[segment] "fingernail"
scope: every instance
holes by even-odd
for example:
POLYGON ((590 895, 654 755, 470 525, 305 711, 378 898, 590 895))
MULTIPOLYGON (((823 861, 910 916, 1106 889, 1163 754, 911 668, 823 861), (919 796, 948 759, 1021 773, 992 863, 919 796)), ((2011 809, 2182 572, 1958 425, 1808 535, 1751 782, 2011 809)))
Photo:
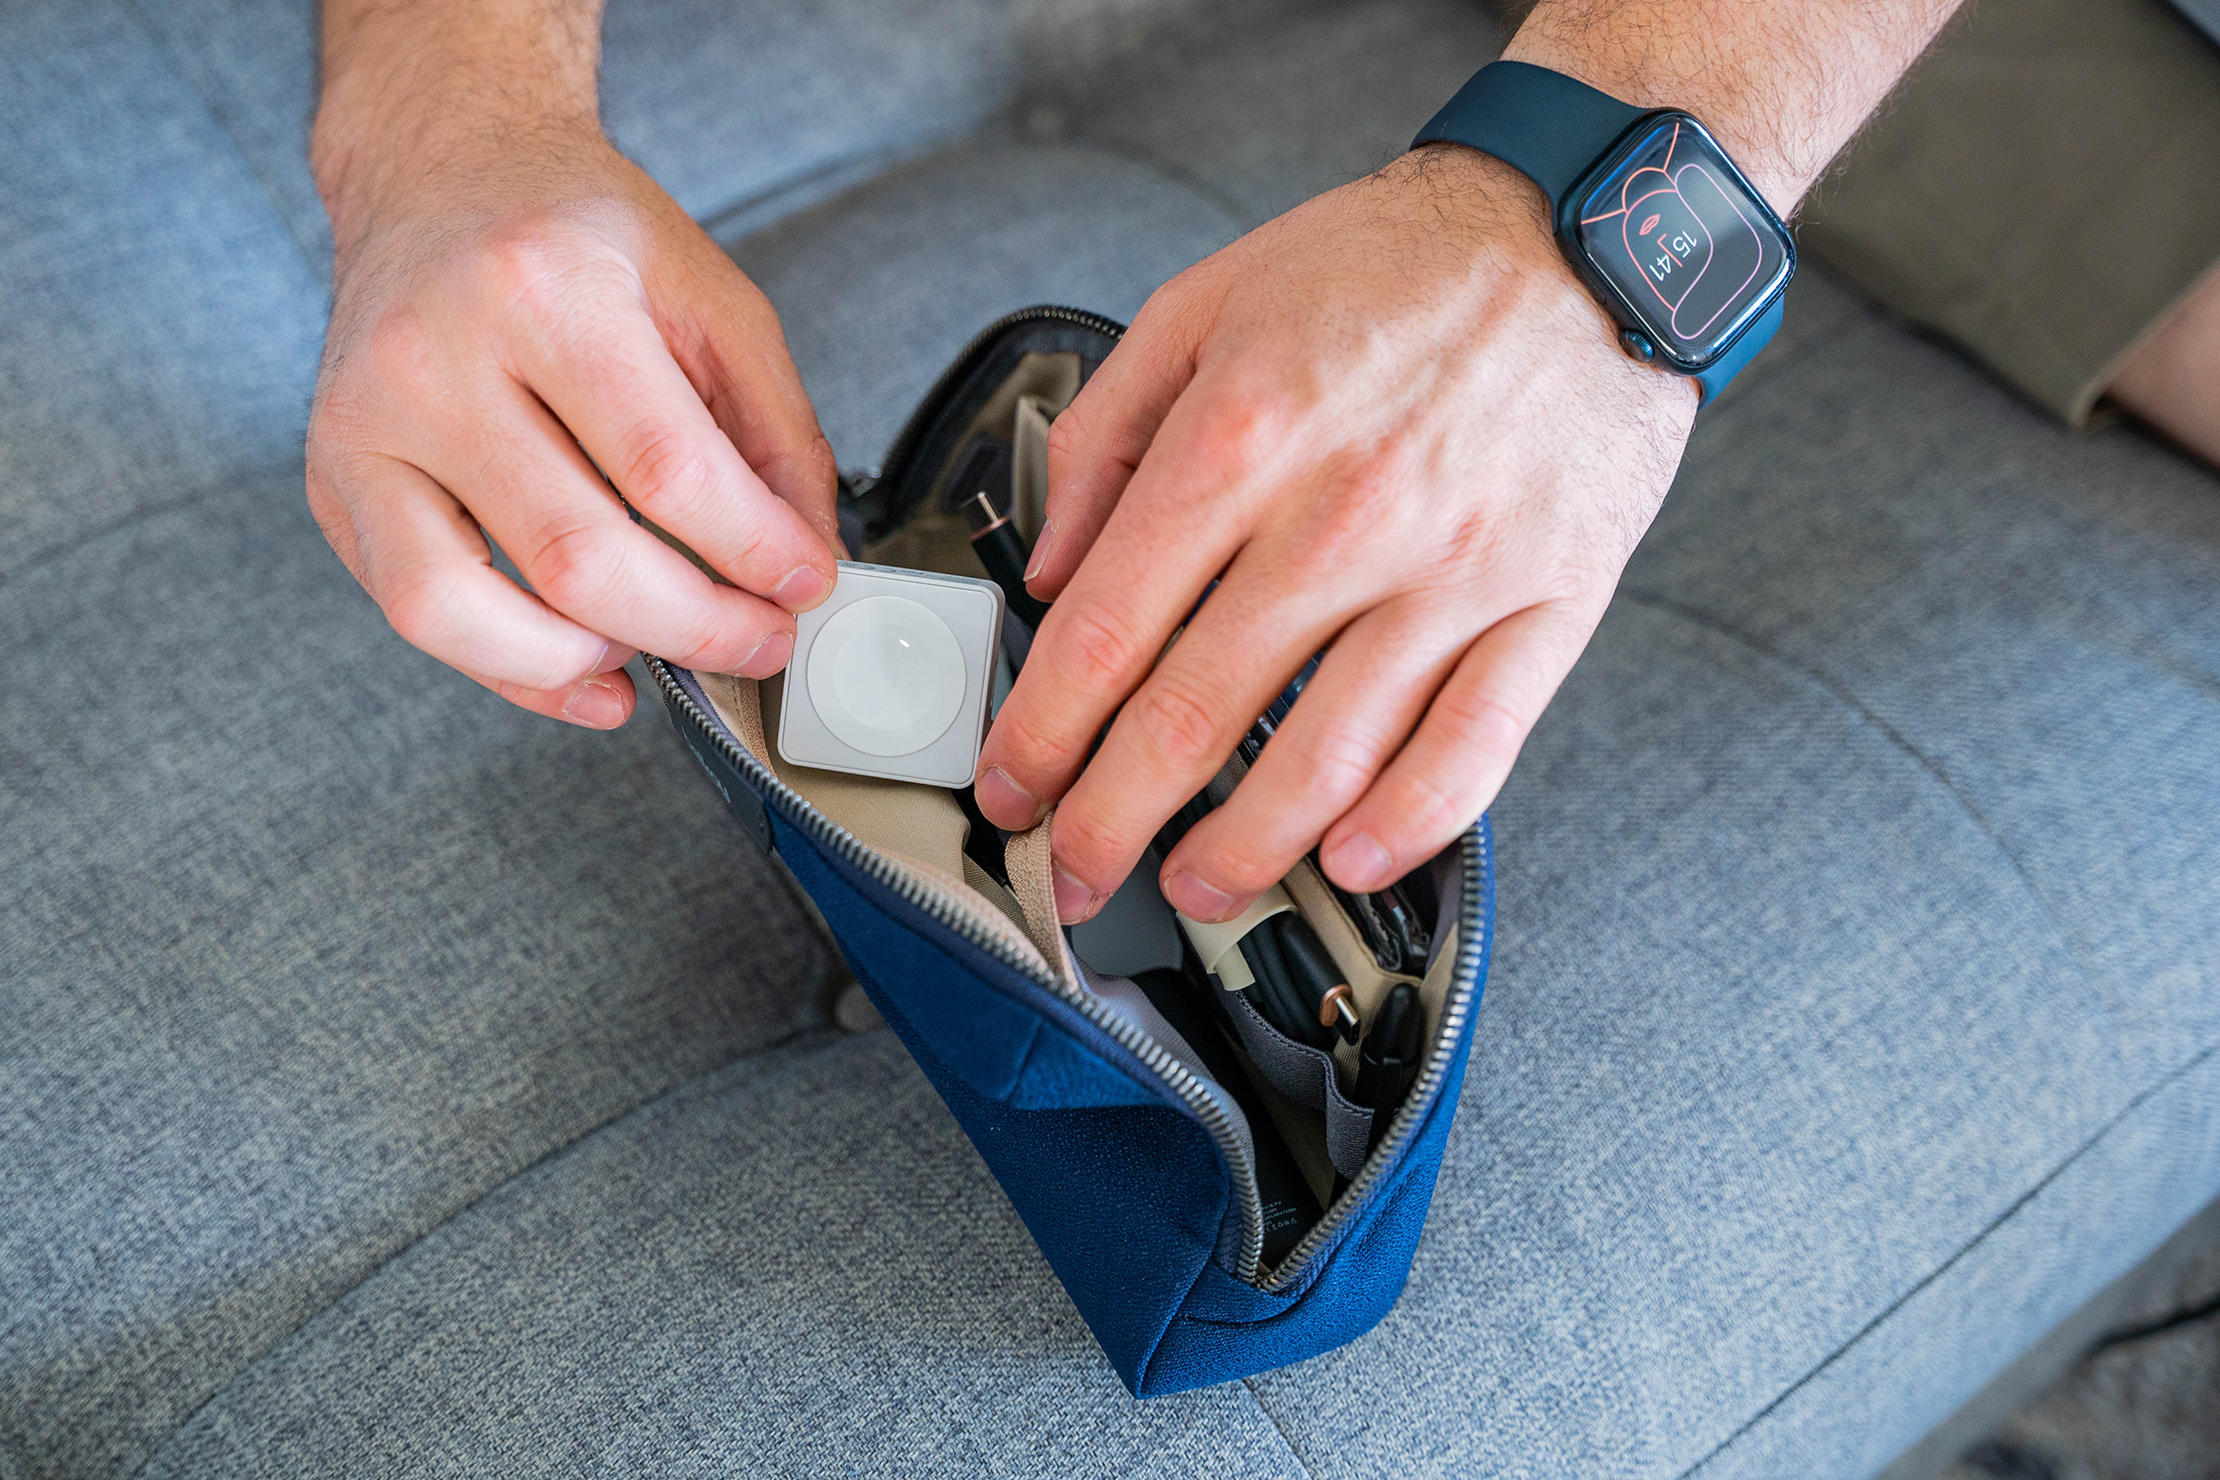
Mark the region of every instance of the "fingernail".
POLYGON ((1173 875, 1163 886, 1163 894, 1176 910, 1192 919, 1207 923, 1215 923, 1236 914, 1234 897, 1184 870, 1173 875))
POLYGON ((774 632, 763 639, 735 670, 746 677, 767 678, 783 669, 792 655, 794 637, 784 632, 774 632))
POLYGON ((1058 866, 1053 869, 1052 887, 1059 919, 1063 924, 1079 923, 1092 915, 1097 896, 1092 890, 1058 866))
POLYGON ((627 717, 623 697, 614 684, 596 679, 590 679, 576 686, 560 711, 564 718, 587 727, 604 730, 620 726, 627 717))
POLYGON ((982 812, 991 820, 1012 831, 1021 831, 1036 824, 1044 811, 1039 799, 1017 783, 1000 767, 992 766, 980 775, 975 785, 975 798, 982 812))
POLYGON ((1044 521, 1023 574, 1023 579, 1028 583, 1038 575, 1044 567, 1054 531, 1053 521, 1044 521))
POLYGON ((771 599, 791 612, 806 610, 818 604, 831 589, 831 584, 821 572, 812 566, 805 565, 793 569, 775 585, 771 593, 771 599))
POLYGON ((1366 891, 1382 888, 1392 880, 1393 859, 1380 843, 1367 833, 1355 832, 1334 844, 1322 855, 1321 862, 1327 875, 1345 888, 1366 891))

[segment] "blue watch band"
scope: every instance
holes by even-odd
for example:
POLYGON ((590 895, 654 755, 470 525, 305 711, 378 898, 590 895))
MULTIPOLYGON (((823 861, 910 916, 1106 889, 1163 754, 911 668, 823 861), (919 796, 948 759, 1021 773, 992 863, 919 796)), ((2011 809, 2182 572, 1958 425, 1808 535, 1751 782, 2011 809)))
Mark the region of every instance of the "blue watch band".
POLYGON ((1542 189, 1553 211, 1580 178, 1613 143, 1646 113, 1564 74, 1530 64, 1500 60, 1481 69, 1443 106, 1414 139, 1413 146, 1442 141, 1461 143, 1502 160, 1530 177, 1542 189))
MULTIPOLYGON (((1482 68, 1434 116, 1413 140, 1412 148, 1435 142, 1455 142, 1494 156, 1532 178, 1547 197, 1554 229, 1560 206, 1591 168, 1648 113, 1554 70, 1514 61, 1499 61, 1482 68)), ((1783 318, 1783 302, 1777 298, 1718 360, 1693 375, 1705 405, 1769 343, 1783 318)))

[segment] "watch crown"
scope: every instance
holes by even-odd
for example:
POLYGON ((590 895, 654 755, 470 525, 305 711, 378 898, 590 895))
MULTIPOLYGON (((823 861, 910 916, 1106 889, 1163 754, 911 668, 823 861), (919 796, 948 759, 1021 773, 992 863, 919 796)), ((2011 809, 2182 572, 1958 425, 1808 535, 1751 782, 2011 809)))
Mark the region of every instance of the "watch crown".
POLYGON ((1618 341, 1623 351, 1631 358, 1646 365, 1654 361, 1657 353, 1655 345, 1648 337, 1633 329, 1623 329, 1618 336, 1618 341))

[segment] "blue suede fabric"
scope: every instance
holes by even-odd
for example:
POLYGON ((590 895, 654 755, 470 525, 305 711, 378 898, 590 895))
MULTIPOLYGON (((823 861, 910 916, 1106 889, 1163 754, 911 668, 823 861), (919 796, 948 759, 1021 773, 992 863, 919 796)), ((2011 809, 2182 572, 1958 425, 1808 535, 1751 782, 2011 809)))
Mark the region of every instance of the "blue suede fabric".
MULTIPOLYGON (((964 940, 773 813, 773 844, 830 922, 856 975, 977 1147, 1121 1377, 1137 1396, 1153 1397, 1224 1382, 1293 1363, 1353 1339, 1379 1321, 1400 1291, 1423 1224, 1471 1043, 1470 1020, 1455 1047, 1447 1081, 1415 1136, 1294 1288, 1276 1295, 1244 1283, 1213 1261, 1233 1212, 1229 1174, 1206 1129, 1130 1053, 1061 1000, 964 940)), ((1468 956, 1484 976, 1494 887, 1484 842, 1476 842, 1483 872, 1468 956)), ((758 805, 754 797, 731 792, 726 798, 742 810, 758 805)))

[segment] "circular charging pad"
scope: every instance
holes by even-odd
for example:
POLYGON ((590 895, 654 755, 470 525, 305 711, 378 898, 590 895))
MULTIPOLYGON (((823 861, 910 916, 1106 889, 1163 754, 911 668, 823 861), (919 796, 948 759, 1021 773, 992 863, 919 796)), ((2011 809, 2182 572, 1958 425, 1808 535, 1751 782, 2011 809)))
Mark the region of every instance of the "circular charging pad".
POLYGON ((852 602, 829 618, 811 646, 807 674, 810 703, 826 727, 844 745, 873 756, 888 757, 912 754, 940 738, 961 710, 966 686, 965 660, 954 635, 942 617, 917 602, 894 596, 875 596, 852 602))

